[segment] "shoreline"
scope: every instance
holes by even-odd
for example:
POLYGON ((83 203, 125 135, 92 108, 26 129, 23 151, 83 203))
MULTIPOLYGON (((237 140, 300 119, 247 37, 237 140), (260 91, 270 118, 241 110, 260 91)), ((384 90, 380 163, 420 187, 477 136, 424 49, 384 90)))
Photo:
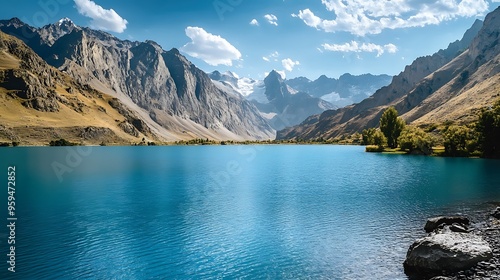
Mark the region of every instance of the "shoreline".
POLYGON ((363 145, 356 144, 338 143, 325 143, 303 142, 276 142, 273 140, 269 141, 259 141, 261 142, 252 141, 234 142, 228 143, 228 141, 217 141, 202 143, 198 143, 182 142, 178 143, 174 142, 149 142, 154 144, 126 143, 109 143, 105 145, 99 144, 86 144, 74 143, 74 145, 51 145, 47 144, 39 145, 35 144, 31 145, 23 145, 19 144, 14 146, 12 145, 1 145, 4 143, 0 143, 0 148, 31 147, 100 147, 98 146, 107 147, 137 147, 156 146, 160 147, 165 146, 230 146, 253 145, 266 145, 270 146, 283 145, 291 146, 292 145, 313 146, 315 145, 320 146, 324 146, 328 145, 333 146, 358 146, 362 147, 363 145))
MULTIPOLYGON (((500 202, 487 202, 481 205, 481 209, 478 209, 469 213, 463 213, 470 219, 471 223, 469 227, 469 232, 481 237, 485 241, 489 243, 493 253, 493 257, 487 261, 481 261, 476 265, 468 269, 458 271, 450 272, 435 273, 431 275, 414 275, 408 276, 408 280, 464 280, 487 279, 500 279, 500 219, 493 217, 492 214, 496 207, 500 207, 500 202)), ((425 236, 423 233, 421 237, 425 236)))

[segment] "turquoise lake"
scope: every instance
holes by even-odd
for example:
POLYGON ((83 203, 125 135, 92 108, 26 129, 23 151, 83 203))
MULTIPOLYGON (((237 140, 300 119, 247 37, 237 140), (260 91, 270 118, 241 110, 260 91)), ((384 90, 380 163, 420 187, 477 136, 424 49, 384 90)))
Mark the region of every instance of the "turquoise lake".
POLYGON ((477 159, 444 158, 364 153, 364 147, 352 146, 225 146, 8 148, 0 149, 0 180, 4 186, 0 195, 0 209, 3 222, 0 233, 1 266, 0 279, 307 279, 406 279, 402 266, 408 248, 415 239, 424 235, 422 228, 428 217, 443 214, 467 213, 486 206, 487 202, 500 201, 500 161, 477 159), (16 166, 16 273, 8 272, 7 187, 7 166, 16 166))

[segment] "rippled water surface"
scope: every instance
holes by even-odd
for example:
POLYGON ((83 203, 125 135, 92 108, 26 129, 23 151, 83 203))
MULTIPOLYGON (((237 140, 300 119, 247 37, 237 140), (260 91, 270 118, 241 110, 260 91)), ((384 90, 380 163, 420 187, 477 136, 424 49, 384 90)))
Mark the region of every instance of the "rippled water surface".
MULTIPOLYGON (((0 167, 6 171, 8 165, 16 165, 17 181, 16 274, 8 273, 4 258, 0 279, 183 279, 188 278, 299 279, 406 279, 402 270, 402 263, 408 247, 416 237, 422 235, 421 227, 428 216, 467 211, 487 201, 500 200, 500 162, 477 159, 453 159, 364 153, 364 147, 322 146, 193 146, 189 147, 113 147, 73 148, 10 148, 0 150, 0 167)), ((1 218, 6 221, 7 193, 3 190, 0 197, 1 218)), ((4 257, 7 249, 7 232, 2 228, 0 249, 4 257)), ((7 176, 0 175, 0 180, 7 182, 7 176)))

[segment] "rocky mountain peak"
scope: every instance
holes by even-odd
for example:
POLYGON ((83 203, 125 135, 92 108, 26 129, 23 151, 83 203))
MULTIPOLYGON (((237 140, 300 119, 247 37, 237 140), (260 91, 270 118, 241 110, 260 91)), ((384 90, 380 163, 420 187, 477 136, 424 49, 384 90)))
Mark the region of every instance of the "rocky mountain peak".
POLYGON ((234 96, 217 88, 206 74, 192 63, 175 48, 168 51, 164 50, 154 41, 136 42, 121 40, 106 32, 78 26, 68 20, 64 19, 55 23, 38 29, 25 24, 20 28, 8 27, 6 21, 0 21, 0 29, 21 39, 51 65, 63 71, 80 83, 91 87, 95 86, 113 94, 136 112, 140 112, 145 122, 156 128, 159 133, 168 139, 189 139, 195 137, 219 139, 265 139, 272 138, 275 132, 252 104, 238 96, 234 96), (23 35, 24 27, 34 35, 26 39, 23 35))
POLYGON ((56 23, 47 25, 41 28, 39 32, 41 39, 45 42, 50 46, 54 44, 58 39, 68 34, 69 34, 75 30, 81 30, 81 28, 77 26, 68 18, 63 18, 56 23))
POLYGON ((321 81, 329 80, 329 79, 326 75, 322 75, 316 80, 321 81))
POLYGON ((209 72, 209 77, 214 80, 219 81, 222 79, 222 74, 218 71, 216 70, 214 71, 210 73, 209 72))
POLYGON ((272 70, 265 79, 265 80, 270 79, 268 80, 272 80, 276 79, 281 82, 283 81, 283 78, 280 73, 279 74, 276 70, 272 70))
POLYGON ((229 71, 225 71, 224 74, 229 77, 237 79, 239 79, 239 77, 236 73, 229 71))
POLYGON ((498 43, 499 38, 500 22, 500 6, 498 8, 486 16, 484 23, 477 37, 473 41, 470 47, 470 54, 471 58, 476 60, 476 64, 481 64, 488 61, 500 51, 500 47, 498 43))
POLYGON ((151 40, 146 40, 145 43, 150 45, 154 47, 156 49, 161 52, 163 51, 162 47, 156 42, 151 40))
POLYGON ((265 94, 267 97, 269 101, 277 100, 285 98, 290 94, 286 85, 282 77, 277 71, 273 70, 268 75, 264 80, 264 83, 266 87, 266 91, 265 94))
POLYGON ((167 52, 171 53, 173 55, 181 55, 179 50, 177 48, 173 48, 167 52))
POLYGON ((3 25, 18 28, 25 26, 25 23, 18 18, 16 17, 13 18, 9 20, 0 21, 3 25))
POLYGON ((468 29, 465 33, 462 39, 462 41, 467 41, 469 42, 473 40, 483 26, 484 22, 482 20, 476 19, 471 28, 468 29))
POLYGON ((180 53, 178 49, 174 48, 173 48, 169 51, 163 52, 163 56, 167 65, 171 63, 174 65, 181 65, 186 69, 191 68, 192 64, 185 56, 180 53))
POLYGON ((61 19, 60 19, 57 24, 61 26, 62 25, 74 25, 73 21, 70 19, 66 17, 65 17, 61 19))
MULTIPOLYGON (((446 106, 446 102, 465 89, 469 76, 473 76, 476 69, 487 61, 494 59, 496 54, 500 53, 500 47, 497 43, 499 37, 500 23, 500 8, 487 16, 483 28, 481 21, 476 21, 472 27, 464 34, 463 38, 450 44, 447 49, 441 50, 432 55, 418 58, 410 65, 406 66, 403 72, 393 78, 390 84, 379 89, 373 95, 354 105, 338 110, 326 111, 318 116, 313 116, 307 121, 298 126, 278 132, 277 139, 287 139, 297 137, 304 139, 310 139, 319 137, 332 138, 348 133, 361 132, 364 128, 376 127, 383 110, 388 106, 395 106, 399 113, 409 122, 418 121, 422 122, 427 121, 432 117, 423 118, 427 115, 434 114, 433 121, 449 118, 450 112, 460 112, 451 108, 456 108, 458 103, 464 108, 461 112, 466 112, 471 103, 459 102, 455 100, 446 106), (439 109, 448 114, 444 114, 435 110, 439 109)), ((475 77, 486 77, 497 73, 490 70, 486 75, 480 75, 475 77)), ((339 80, 351 80, 343 76, 339 80)), ((477 98, 469 98, 473 100, 477 98)))

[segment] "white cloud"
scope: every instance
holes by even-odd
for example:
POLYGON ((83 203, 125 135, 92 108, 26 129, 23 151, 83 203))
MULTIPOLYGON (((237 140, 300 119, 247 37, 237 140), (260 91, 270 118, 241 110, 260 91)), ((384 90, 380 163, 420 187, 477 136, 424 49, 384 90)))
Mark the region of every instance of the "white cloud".
POLYGON ((74 0, 77 9, 80 14, 87 17, 91 18, 90 24, 92 28, 115 32, 120 33, 124 32, 127 27, 128 22, 119 15, 112 9, 107 10, 98 5, 94 1, 88 0, 74 0))
MULTIPOLYGON (((283 78, 281 79, 286 79, 286 74, 285 70, 278 70, 274 69, 274 71, 275 71, 283 78)), ((271 72, 264 72, 264 77, 267 77, 270 73, 271 72)))
POLYGON ((278 22, 277 24, 278 19, 275 15, 271 14, 267 14, 263 17, 268 21, 268 23, 273 25, 278 26, 278 22))
POLYGON ((357 53, 364 52, 376 52, 378 57, 386 52, 391 53, 395 53, 398 51, 397 47, 393 44, 379 45, 371 43, 359 43, 355 41, 353 41, 343 44, 323 44, 322 46, 325 50, 335 52, 353 52, 357 53))
POLYGON ((389 53, 396 53, 398 50, 397 46, 391 43, 389 44, 384 45, 384 49, 389 53))
POLYGON ((239 60, 242 56, 239 50, 232 45, 225 39, 220 36, 209 33, 202 28, 188 26, 185 31, 186 35, 192 40, 181 48, 182 51, 193 57, 201 59, 210 65, 214 66, 221 65, 232 66, 233 60, 239 60))
POLYGON ((318 17, 314 15, 314 14, 311 10, 307 9, 303 10, 301 10, 298 15, 292 14, 293 17, 297 17, 303 20, 306 25, 319 29, 320 25, 321 27, 322 22, 321 18, 318 17))
POLYGON ((259 26, 260 25, 257 19, 252 19, 250 23, 250 25, 259 26))
POLYGON ((299 18, 307 25, 314 28, 328 32, 338 32, 342 31, 351 33, 355 35, 362 36, 381 33, 385 29, 392 29, 414 27, 422 27, 428 25, 436 25, 442 22, 464 17, 471 17, 483 15, 488 9, 488 4, 487 0, 449 0, 427 1, 403 0, 352 0, 348 1, 338 0, 321 0, 328 11, 332 12, 333 20, 323 19, 316 15, 309 9, 300 10, 298 14, 292 14, 293 17, 299 18))
POLYGON ((278 61, 278 59, 276 58, 278 58, 280 54, 276 51, 267 56, 264 56, 263 59, 264 60, 268 62, 272 60, 274 61, 278 61))
POLYGON ((277 73, 281 75, 282 79, 286 79, 286 72, 283 70, 276 70, 277 73))
POLYGON ((299 61, 293 61, 292 59, 288 58, 282 60, 282 65, 286 71, 291 72, 292 72, 294 67, 301 64, 300 63, 299 61))

